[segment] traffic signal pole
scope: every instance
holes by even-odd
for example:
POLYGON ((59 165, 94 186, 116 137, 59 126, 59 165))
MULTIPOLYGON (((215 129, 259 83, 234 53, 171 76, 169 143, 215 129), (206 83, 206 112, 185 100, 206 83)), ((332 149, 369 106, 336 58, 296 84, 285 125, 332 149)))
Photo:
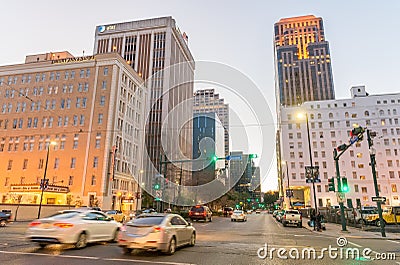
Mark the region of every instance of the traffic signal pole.
MULTIPOLYGON (((375 191, 376 197, 379 197, 379 191, 377 181, 376 170, 375 165, 376 167, 375 153, 371 147, 372 147, 373 143, 371 138, 370 131, 371 130, 367 129, 367 136, 368 144, 370 152, 370 164, 372 171, 373 178, 375 191)), ((379 217, 381 232, 382 237, 386 237, 385 230, 385 223, 383 218, 382 213, 381 201, 377 201, 377 204, 379 217)))
MULTIPOLYGON (((338 192, 341 192, 341 187, 340 180, 341 182, 340 176, 339 161, 340 155, 349 147, 347 146, 346 146, 347 148, 344 150, 338 155, 337 149, 335 147, 334 150, 334 157, 336 169, 336 176, 338 184, 338 192)), ((341 215, 341 219, 342 231, 347 231, 346 224, 344 209, 344 203, 341 198, 339 202, 339 203, 341 215)))

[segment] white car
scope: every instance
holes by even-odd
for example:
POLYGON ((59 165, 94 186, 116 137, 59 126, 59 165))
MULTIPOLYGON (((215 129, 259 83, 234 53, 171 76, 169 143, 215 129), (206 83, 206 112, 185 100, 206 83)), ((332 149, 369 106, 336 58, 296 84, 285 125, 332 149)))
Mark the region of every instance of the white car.
POLYGON ((40 247, 44 247, 49 244, 74 244, 76 248, 85 248, 88 242, 105 241, 117 241, 121 224, 99 211, 89 210, 78 210, 71 210, 63 211, 51 216, 44 218, 35 220, 29 224, 29 227, 26 232, 26 237, 29 241, 38 243, 40 247))
POLYGON ((185 245, 194 246, 196 239, 196 231, 194 227, 183 219, 179 214, 166 214, 144 214, 139 216, 122 227, 118 242, 124 253, 127 254, 135 249, 146 250, 159 250, 170 255, 175 254, 176 248, 185 245))
POLYGON ((244 211, 240 210, 235 210, 231 216, 231 219, 232 223, 234 221, 243 221, 243 222, 247 221, 247 216, 244 211))

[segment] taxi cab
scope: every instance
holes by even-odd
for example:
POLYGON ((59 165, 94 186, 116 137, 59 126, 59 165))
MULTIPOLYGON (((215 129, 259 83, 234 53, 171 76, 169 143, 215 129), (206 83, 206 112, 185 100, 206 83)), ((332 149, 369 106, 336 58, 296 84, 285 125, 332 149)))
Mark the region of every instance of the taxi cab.
MULTIPOLYGON (((386 225, 387 224, 399 224, 400 222, 400 206, 388 206, 383 209, 382 214, 383 219, 386 225)), ((380 227, 380 223, 379 216, 378 214, 375 214, 368 216, 366 221, 370 224, 374 224, 379 227, 380 227)))

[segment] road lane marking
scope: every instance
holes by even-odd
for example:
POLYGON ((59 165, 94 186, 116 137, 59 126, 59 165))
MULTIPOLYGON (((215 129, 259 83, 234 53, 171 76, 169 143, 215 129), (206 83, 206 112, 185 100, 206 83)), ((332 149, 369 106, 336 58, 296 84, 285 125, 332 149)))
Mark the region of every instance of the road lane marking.
POLYGON ((42 253, 31 253, 12 251, 0 251, 0 253, 6 254, 10 254, 38 256, 60 257, 65 258, 88 259, 93 260, 118 261, 135 262, 144 263, 161 264, 182 265, 196 265, 192 263, 167 262, 157 261, 138 260, 138 259, 132 260, 134 259, 118 259, 97 257, 87 256, 66 255, 58 255, 42 253))
POLYGON ((181 265, 196 265, 192 263, 188 263, 170 262, 155 261, 139 260, 127 259, 109 258, 104 258, 101 260, 112 261, 117 261, 134 262, 152 263, 163 264, 181 265))
POLYGON ((398 244, 400 244, 400 241, 388 240, 386 240, 386 241, 398 244))
POLYGON ((363 246, 356 244, 352 242, 348 241, 348 243, 353 245, 359 248, 363 248, 363 246))

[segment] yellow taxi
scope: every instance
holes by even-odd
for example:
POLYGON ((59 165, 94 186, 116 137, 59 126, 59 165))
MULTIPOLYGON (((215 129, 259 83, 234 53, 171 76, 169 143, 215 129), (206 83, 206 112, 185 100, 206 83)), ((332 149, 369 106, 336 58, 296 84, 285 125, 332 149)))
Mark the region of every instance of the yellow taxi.
MULTIPOLYGON (((388 206, 384 208, 382 212, 382 216, 384 220, 385 224, 400 224, 400 206, 388 206)), ((374 214, 367 217, 367 223, 374 224, 379 227, 380 225, 379 215, 378 214, 374 214)))
POLYGON ((108 210, 110 211, 106 211, 105 214, 110 217, 112 217, 115 221, 123 223, 126 221, 126 217, 124 213, 122 211, 116 210, 108 210))

